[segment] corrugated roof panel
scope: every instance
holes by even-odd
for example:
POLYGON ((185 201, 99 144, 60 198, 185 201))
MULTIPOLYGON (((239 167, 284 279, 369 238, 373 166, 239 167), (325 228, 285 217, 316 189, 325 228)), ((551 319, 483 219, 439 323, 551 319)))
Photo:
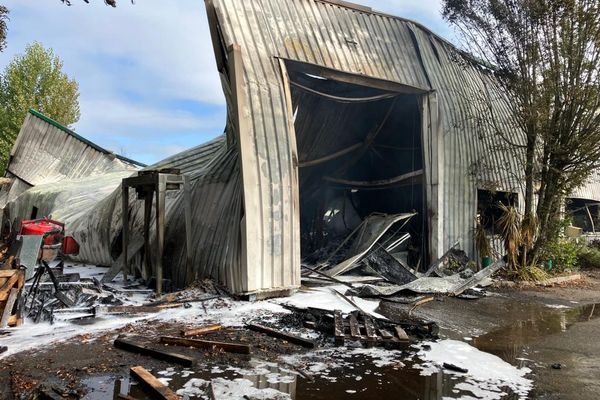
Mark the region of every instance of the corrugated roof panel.
POLYGON ((11 156, 7 168, 7 173, 27 185, 17 184, 5 185, 0 192, 0 197, 5 201, 13 200, 27 188, 32 186, 59 182, 64 180, 81 179, 86 177, 119 171, 134 171, 138 168, 131 162, 120 159, 113 154, 88 141, 71 131, 37 112, 31 110, 27 115, 11 151, 11 156))
POLYGON ((567 196, 570 198, 584 199, 587 200, 600 201, 600 171, 595 170, 586 183, 579 188, 575 190, 571 196, 567 196))

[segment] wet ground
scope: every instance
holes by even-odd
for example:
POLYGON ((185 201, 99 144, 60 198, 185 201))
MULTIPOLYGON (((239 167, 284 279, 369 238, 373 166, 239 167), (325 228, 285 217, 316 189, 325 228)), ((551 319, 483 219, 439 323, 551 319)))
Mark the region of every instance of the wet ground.
MULTIPOLYGON (((442 336, 465 341, 483 351, 493 354, 518 367, 529 367, 533 372, 534 388, 528 396, 533 399, 598 399, 600 391, 600 303, 600 282, 597 274, 591 274, 582 282, 549 288, 498 290, 490 292, 488 297, 473 301, 463 301, 456 299, 445 299, 428 303, 413 314, 421 317, 440 321, 442 336)), ((388 314, 402 312, 402 307, 387 303, 380 306, 388 314)))
MULTIPOLYGON (((384 350, 369 352, 359 348, 330 348, 328 339, 323 338, 321 344, 325 349, 314 352, 257 334, 233 330, 215 334, 214 339, 229 339, 256 344, 253 357, 187 349, 177 349, 182 353, 193 354, 199 358, 198 366, 189 369, 114 349, 112 343, 117 334, 127 334, 151 336, 178 332, 182 327, 175 324, 158 325, 150 322, 141 322, 95 337, 78 337, 65 343, 0 360, 0 399, 14 399, 13 393, 22 393, 41 382, 86 394, 84 398, 92 400, 111 399, 122 393, 141 400, 147 398, 134 382, 129 382, 128 373, 130 366, 142 365, 182 395, 192 398, 225 398, 226 394, 234 398, 261 398, 279 392, 293 399, 360 399, 387 398, 416 399, 468 398, 511 399, 523 398, 516 391, 497 382, 493 386, 474 382, 469 375, 425 366, 422 360, 423 348, 415 348, 403 353, 384 350)), ((591 275, 585 283, 553 288, 517 290, 498 289, 490 291, 489 296, 478 300, 442 299, 425 304, 413 311, 412 315, 440 322, 441 336, 449 343, 466 343, 494 356, 515 367, 532 369, 528 376, 534 383, 526 398, 539 399, 597 399, 600 392, 600 339, 600 304, 600 280, 591 275), (551 368, 560 363, 560 369, 551 368)), ((408 311, 403 305, 383 302, 377 312, 393 317, 406 315, 408 311)), ((467 358, 465 367, 474 371, 486 366, 488 359, 467 358)))

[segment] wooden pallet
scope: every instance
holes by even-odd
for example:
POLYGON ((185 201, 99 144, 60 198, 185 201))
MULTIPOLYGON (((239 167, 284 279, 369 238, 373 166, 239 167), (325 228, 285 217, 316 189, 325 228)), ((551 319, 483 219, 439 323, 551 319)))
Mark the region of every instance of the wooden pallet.
POLYGON ((25 273, 21 270, 0 270, 0 328, 19 326, 22 324, 22 320, 20 303, 21 293, 25 283, 25 273))
POLYGON ((344 317, 340 310, 334 311, 334 333, 336 346, 342 346, 346 344, 346 341, 358 341, 367 347, 380 346, 399 348, 404 348, 408 346, 410 342, 409 338, 404 329, 399 326, 395 327, 394 332, 384 329, 377 329, 373 320, 370 316, 363 314, 356 315, 351 313, 344 317))

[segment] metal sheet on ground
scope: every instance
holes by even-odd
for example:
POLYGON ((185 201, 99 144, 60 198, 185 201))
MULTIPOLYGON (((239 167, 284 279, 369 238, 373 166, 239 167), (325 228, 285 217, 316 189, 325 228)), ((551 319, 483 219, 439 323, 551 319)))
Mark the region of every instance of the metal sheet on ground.
POLYGON ((361 229, 358 233, 349 253, 350 257, 325 272, 331 276, 336 276, 350 270, 357 262, 361 260, 385 233, 397 222, 411 218, 417 214, 409 213, 407 214, 397 214, 393 215, 379 214, 371 215, 364 221, 361 229))
POLYGON ((28 280, 32 278, 35 272, 43 238, 43 235, 19 235, 16 239, 22 241, 21 249, 19 255, 20 264, 26 267, 25 279, 28 280))

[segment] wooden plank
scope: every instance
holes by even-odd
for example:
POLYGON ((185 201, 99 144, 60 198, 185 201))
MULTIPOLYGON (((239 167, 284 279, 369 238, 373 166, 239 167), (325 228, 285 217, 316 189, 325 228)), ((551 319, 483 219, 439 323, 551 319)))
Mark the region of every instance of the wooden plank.
POLYGON ((4 309, 0 323, 0 328, 4 328, 8 326, 9 319, 12 315, 12 311, 15 303, 17 300, 19 293, 19 289, 13 288, 11 291, 4 309))
MULTIPOLYGON (((105 307, 99 307, 98 311, 110 314, 128 314, 151 313, 157 313, 162 311, 165 307, 151 306, 109 306, 105 307)), ((184 304, 179 304, 178 307, 180 307, 184 304)))
POLYGON ((410 339, 406 332, 402 327, 396 325, 395 330, 399 340, 403 342, 409 342, 410 340, 410 339))
POLYGON ((335 342, 336 346, 343 346, 345 342, 344 322, 343 321, 342 315, 340 310, 334 310, 334 332, 335 342))
POLYGON ((373 321, 369 316, 364 316, 364 324, 367 341, 370 344, 376 342, 377 338, 373 321))
POLYGON ((18 289, 22 289, 24 287, 25 283, 25 272, 21 270, 18 274, 18 280, 17 287, 18 289))
POLYGON ((273 337, 285 340, 292 343, 305 347, 310 348, 315 348, 316 344, 313 340, 307 339, 300 336, 277 330, 262 325, 256 324, 249 324, 245 326, 249 329, 266 334, 273 337))
POLYGON ((152 392, 152 394, 163 400, 180 400, 181 398, 174 392, 161 382, 149 372, 141 366, 137 366, 130 369, 130 373, 143 387, 152 392))
POLYGON ((348 320, 350 328, 350 336, 353 338, 360 338, 361 336, 359 327, 357 319, 355 315, 354 314, 350 314, 348 320))
POLYGON ((10 278, 18 272, 20 270, 0 270, 0 278, 10 278))
POLYGON ((0 285, 0 301, 4 301, 8 298, 8 294, 15 284, 17 284, 19 280, 19 274, 15 274, 9 278, 8 279, 1 287, 0 285))
POLYGON ((187 330, 182 330, 182 332, 181 333, 183 337, 187 337, 200 335, 211 332, 219 331, 219 330, 223 329, 222 325, 218 324, 213 324, 187 330))
POLYGON ((178 346, 202 348, 217 348, 229 352, 241 354, 250 354, 251 350, 251 346, 246 344, 238 343, 230 343, 213 341, 172 337, 164 336, 160 338, 161 343, 178 346))
POLYGON ((380 329, 379 331, 381 336, 385 339, 390 339, 394 338, 393 334, 390 332, 384 329, 380 329))
POLYGON ((457 284, 451 291, 452 296, 458 296, 466 290, 471 288, 475 286, 485 279, 491 277, 493 274, 506 266, 506 262, 503 260, 499 260, 490 266, 481 270, 472 277, 462 283, 457 284))
POLYGON ((137 343, 130 339, 122 338, 117 338, 114 342, 114 347, 124 350, 152 357, 160 360, 172 362, 185 366, 193 366, 195 363, 195 359, 186 355, 153 349, 148 346, 137 343))

